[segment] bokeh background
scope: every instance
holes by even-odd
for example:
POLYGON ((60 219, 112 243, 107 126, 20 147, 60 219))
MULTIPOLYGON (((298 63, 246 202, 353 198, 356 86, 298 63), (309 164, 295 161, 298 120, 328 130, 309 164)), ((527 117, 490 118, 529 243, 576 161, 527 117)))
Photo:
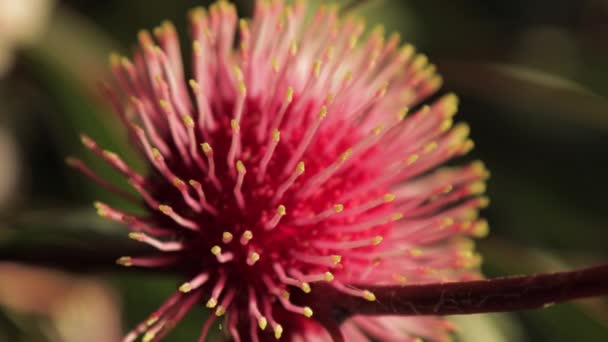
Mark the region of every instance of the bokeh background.
MULTIPOLYGON (((79 132, 86 132, 104 145, 128 155, 126 159, 136 162, 113 115, 97 94, 96 83, 108 77, 107 58, 110 51, 128 53, 139 29, 156 27, 162 19, 171 19, 185 36, 185 14, 188 8, 208 3, 200 0, 163 1, 135 0, 0 0, 0 341, 112 341, 154 309, 179 281, 178 277, 129 271, 116 272, 107 256, 132 247, 121 230, 96 218, 89 204, 96 199, 118 202, 63 165, 65 155, 87 156, 79 145, 79 132), (16 259, 34 262, 36 267, 5 261, 16 259)), ((501 1, 471 0, 362 0, 356 11, 365 16, 370 27, 382 22, 388 31, 398 31, 436 64, 445 81, 444 91, 454 91, 462 97, 459 119, 470 123, 476 146, 471 157, 484 160, 492 173, 488 191, 493 203, 485 213, 491 224, 491 236, 477 244, 484 256, 484 271, 488 276, 557 271, 608 261, 608 180, 608 0, 523 0, 501 1)), ((608 300, 604 298, 575 302, 530 312, 456 317, 459 326, 458 341, 608 341, 608 300)), ((196 341, 205 313, 201 310, 190 314, 168 341, 196 341)), ((251 0, 236 1, 242 16, 251 15, 251 0)), ((108 170, 92 158, 92 166, 108 170)))

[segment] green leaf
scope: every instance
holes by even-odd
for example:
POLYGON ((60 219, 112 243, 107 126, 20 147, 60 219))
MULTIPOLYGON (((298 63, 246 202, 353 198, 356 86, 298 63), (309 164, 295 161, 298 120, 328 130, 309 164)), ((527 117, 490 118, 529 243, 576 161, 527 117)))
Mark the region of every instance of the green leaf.
POLYGON ((529 113, 535 113, 542 114, 543 122, 550 122, 557 119, 565 123, 581 125, 597 129, 608 130, 608 99, 594 93, 582 85, 558 76, 524 66, 506 64, 479 62, 470 62, 445 60, 438 63, 440 72, 444 77, 448 87, 463 95, 479 98, 489 102, 509 107, 529 113))

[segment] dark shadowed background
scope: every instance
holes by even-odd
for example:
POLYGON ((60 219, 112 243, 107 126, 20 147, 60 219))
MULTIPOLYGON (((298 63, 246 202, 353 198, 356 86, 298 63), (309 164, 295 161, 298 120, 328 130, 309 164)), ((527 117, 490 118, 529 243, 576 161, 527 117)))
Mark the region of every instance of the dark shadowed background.
MULTIPOLYGON (((461 99, 459 119, 469 123, 476 146, 470 157, 483 160, 492 172, 488 190, 492 203, 484 214, 490 222, 491 235, 477 244, 484 256, 484 271, 487 276, 556 271, 606 262, 608 258, 608 139, 608 0, 524 0, 502 1, 464 0, 366 0, 355 10, 367 18, 368 28, 383 22, 388 32, 398 31, 436 64, 445 81, 443 92, 455 91, 461 99)), ((118 123, 96 92, 96 83, 108 77, 107 56, 112 51, 128 54, 139 29, 151 28, 170 18, 186 38, 186 10, 207 1, 86 0, 0 0, 0 256, 6 251, 26 254, 37 260, 53 262, 49 249, 79 252, 75 255, 62 255, 62 264, 70 265, 70 272, 0 263, 0 341, 112 341, 150 312, 176 287, 178 277, 86 267, 85 260, 94 260, 103 248, 118 248, 126 233, 99 222, 89 204, 98 199, 113 203, 117 201, 63 165, 66 154, 85 156, 79 142, 79 132, 86 132, 108 147, 126 153, 127 159, 134 160, 118 123)), ((555 306, 539 311, 458 318, 460 341, 608 341, 608 300, 604 298, 555 306)), ((205 314, 202 309, 190 314, 168 341, 195 341, 205 314)), ((240 15, 251 15, 252 2, 237 0, 240 15)), ((92 166, 108 170, 91 158, 92 166)))

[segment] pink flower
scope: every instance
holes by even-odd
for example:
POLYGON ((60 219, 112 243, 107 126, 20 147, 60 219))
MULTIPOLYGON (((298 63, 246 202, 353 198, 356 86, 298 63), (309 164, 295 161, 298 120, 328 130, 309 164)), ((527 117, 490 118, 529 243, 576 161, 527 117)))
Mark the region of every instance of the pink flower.
MULTIPOLYGON (((158 250, 151 255, 124 257, 117 261, 124 266, 183 268, 188 278, 161 307, 126 336, 125 341, 132 341, 142 334, 145 342, 161 339, 193 306, 205 306, 213 311, 203 328, 202 342, 218 316, 225 316, 224 330, 236 341, 287 338, 292 341, 330 340, 310 306, 295 304, 288 294, 296 292, 304 301, 317 282, 326 282, 345 294, 375 301, 375 294, 352 284, 372 285, 431 282, 476 278, 479 260, 468 237, 485 235, 487 222, 477 219, 477 211, 489 202, 481 195, 488 173, 479 161, 466 166, 433 170, 439 165, 472 149, 466 124, 451 125, 458 99, 450 93, 427 105, 421 105, 442 83, 433 66, 409 44, 399 47, 399 35, 391 35, 386 41, 381 27, 366 35, 362 21, 355 17, 339 18, 337 6, 321 7, 310 21, 305 20, 306 10, 302 0, 292 7, 277 1, 257 1, 253 20, 238 20, 234 6, 221 0, 208 10, 194 9, 190 14, 193 53, 191 71, 185 74, 175 27, 166 22, 154 31, 155 40, 146 30, 139 33, 140 45, 131 60, 113 55, 111 64, 120 90, 107 92, 136 146, 149 161, 152 171, 145 176, 132 169, 116 154, 102 149, 89 137, 83 136, 84 144, 126 176, 143 201, 148 214, 142 217, 126 213, 102 203, 95 204, 101 216, 124 223, 132 230, 129 236, 158 250)), ((439 317, 353 317, 340 326, 348 341, 429 339, 446 340, 450 326, 439 317)), ((78 160, 70 159, 71 164, 113 191, 125 193, 99 178, 78 160)))

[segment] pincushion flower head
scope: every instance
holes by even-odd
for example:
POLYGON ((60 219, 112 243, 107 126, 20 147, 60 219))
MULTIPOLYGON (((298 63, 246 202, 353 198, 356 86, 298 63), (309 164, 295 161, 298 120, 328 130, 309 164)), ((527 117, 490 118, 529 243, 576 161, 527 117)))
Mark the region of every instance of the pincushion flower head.
MULTIPOLYGON (((440 86, 441 80, 428 60, 394 34, 386 39, 381 27, 366 33, 364 23, 354 16, 340 17, 336 6, 323 6, 307 21, 304 1, 289 5, 277 0, 256 2, 253 20, 238 20, 234 6, 224 1, 190 12, 192 51, 190 71, 184 68, 176 31, 170 23, 164 23, 152 33, 142 31, 132 59, 112 55, 111 65, 119 87, 106 91, 136 147, 151 165, 147 175, 133 170, 117 154, 104 150, 90 137, 82 136, 83 144, 123 174, 139 195, 148 215, 137 216, 102 203, 95 203, 100 215, 123 223, 133 231, 128 236, 156 249, 150 255, 124 256, 117 261, 124 266, 175 267, 185 272, 184 282, 169 299, 124 338, 131 342, 141 335, 144 341, 158 341, 194 306, 212 310, 200 336, 202 341, 219 316, 226 334, 234 340, 256 341, 282 338, 292 341, 331 340, 307 296, 322 282, 347 295, 374 302, 376 296, 364 286, 468 279, 477 277, 478 256, 473 253, 469 237, 486 234, 488 224, 477 218, 477 210, 487 204, 487 198, 481 197, 487 172, 479 161, 466 166, 437 169, 443 163, 472 149, 466 124, 452 125, 458 99, 451 93, 422 105, 440 86)), ((340 326, 348 341, 425 339, 439 341, 447 339, 451 326, 439 317, 353 317, 340 326)), ((74 158, 68 162, 111 190, 122 193, 74 158)))

